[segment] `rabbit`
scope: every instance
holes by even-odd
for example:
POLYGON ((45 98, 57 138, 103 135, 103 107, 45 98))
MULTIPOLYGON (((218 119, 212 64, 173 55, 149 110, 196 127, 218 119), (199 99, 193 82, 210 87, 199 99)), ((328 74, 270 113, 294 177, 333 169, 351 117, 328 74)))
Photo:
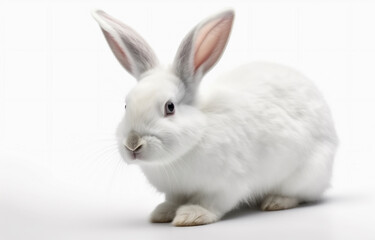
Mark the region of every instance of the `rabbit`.
POLYGON ((317 201, 330 185, 334 157, 338 141, 330 111, 323 97, 311 81, 298 72, 285 66, 264 62, 256 62, 241 66, 209 82, 201 83, 203 76, 217 63, 225 48, 230 34, 234 18, 234 10, 226 10, 203 21, 190 31, 181 43, 172 65, 168 67, 161 66, 151 48, 134 30, 102 11, 97 9, 92 15, 99 24, 110 47, 120 64, 137 79, 137 84, 126 96, 125 114, 119 125, 116 135, 120 153, 126 163, 138 165, 151 185, 165 195, 165 201, 157 206, 150 216, 150 221, 156 223, 171 223, 176 226, 193 226, 213 223, 221 219, 225 214, 244 203, 253 204, 259 203, 261 210, 269 211, 293 208, 304 202, 317 201))

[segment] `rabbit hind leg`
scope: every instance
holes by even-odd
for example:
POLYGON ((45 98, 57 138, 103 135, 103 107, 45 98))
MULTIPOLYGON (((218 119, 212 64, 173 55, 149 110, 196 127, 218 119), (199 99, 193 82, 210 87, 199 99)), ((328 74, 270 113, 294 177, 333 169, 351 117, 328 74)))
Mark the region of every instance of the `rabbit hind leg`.
POLYGON ((329 145, 325 144, 316 147, 311 156, 308 158, 303 167, 297 170, 290 176, 286 179, 273 191, 263 199, 260 206, 262 210, 279 210, 292 208, 298 206, 299 203, 317 201, 328 187, 330 186, 330 182, 332 170, 332 166, 334 154, 334 148, 329 147, 329 145))

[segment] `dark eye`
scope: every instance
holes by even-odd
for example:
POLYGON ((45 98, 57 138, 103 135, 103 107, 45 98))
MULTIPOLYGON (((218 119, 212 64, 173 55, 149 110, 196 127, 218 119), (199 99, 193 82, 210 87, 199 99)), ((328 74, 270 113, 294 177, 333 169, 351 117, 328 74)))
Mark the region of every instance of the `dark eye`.
POLYGON ((126 109, 126 103, 124 108, 126 109))
POLYGON ((174 104, 170 101, 168 101, 165 105, 165 114, 166 116, 174 114, 175 110, 175 108, 174 104))

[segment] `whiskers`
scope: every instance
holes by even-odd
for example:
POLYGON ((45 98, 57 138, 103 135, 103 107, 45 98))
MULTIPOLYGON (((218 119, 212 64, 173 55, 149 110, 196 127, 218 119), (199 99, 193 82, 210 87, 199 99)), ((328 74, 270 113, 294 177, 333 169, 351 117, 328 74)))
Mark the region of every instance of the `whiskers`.
POLYGON ((77 162, 76 166, 80 171, 85 176, 96 186, 100 185, 106 189, 110 190, 114 183, 116 179, 118 179, 119 175, 124 172, 126 164, 121 157, 118 144, 118 140, 114 138, 96 138, 83 149, 83 152, 79 162, 77 162))

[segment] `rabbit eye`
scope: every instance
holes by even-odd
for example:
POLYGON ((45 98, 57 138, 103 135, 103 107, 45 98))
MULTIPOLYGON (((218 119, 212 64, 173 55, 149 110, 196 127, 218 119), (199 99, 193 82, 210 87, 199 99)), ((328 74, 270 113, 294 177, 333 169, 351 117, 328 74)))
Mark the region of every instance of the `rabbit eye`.
POLYGON ((126 110, 126 105, 125 103, 124 109, 126 110))
POLYGON ((174 114, 175 110, 175 108, 174 104, 170 101, 168 101, 165 105, 165 114, 166 116, 174 114))

